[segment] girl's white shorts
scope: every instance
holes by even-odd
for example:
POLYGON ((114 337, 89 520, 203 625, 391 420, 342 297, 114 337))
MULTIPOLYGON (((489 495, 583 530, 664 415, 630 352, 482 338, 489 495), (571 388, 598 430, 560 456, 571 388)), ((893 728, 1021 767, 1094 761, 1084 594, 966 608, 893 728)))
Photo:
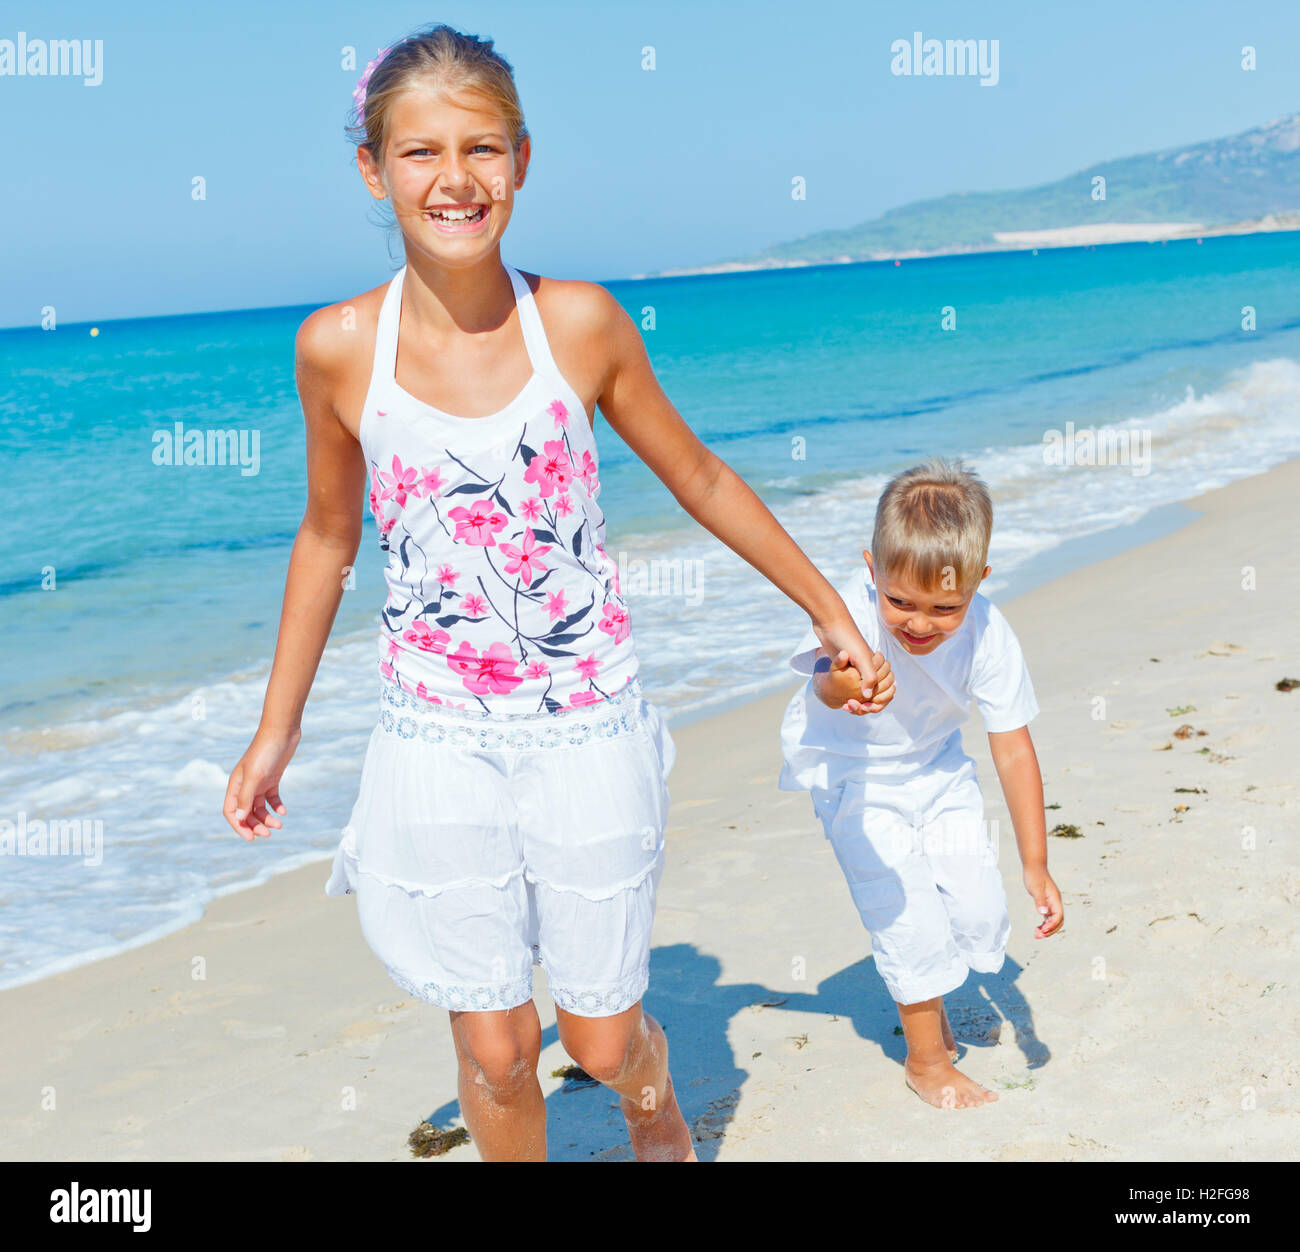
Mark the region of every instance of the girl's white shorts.
POLYGON ((326 894, 356 894, 362 933, 395 982, 410 994, 453 1011, 505 1010, 532 999, 532 965, 544 966, 555 1004, 587 1018, 615 1015, 638 1002, 646 989, 656 891, 662 869, 674 745, 661 716, 635 680, 614 697, 592 706, 556 714, 501 716, 443 708, 384 683, 380 719, 368 743, 357 801, 338 845, 326 894))
POLYGON ((896 1004, 918 1003, 946 994, 962 984, 971 970, 993 974, 1001 969, 1011 926, 999 865, 997 831, 987 827, 974 762, 959 752, 946 754, 908 777, 874 777, 863 770, 832 791, 815 789, 811 796, 865 927, 870 931, 875 964, 896 1004))

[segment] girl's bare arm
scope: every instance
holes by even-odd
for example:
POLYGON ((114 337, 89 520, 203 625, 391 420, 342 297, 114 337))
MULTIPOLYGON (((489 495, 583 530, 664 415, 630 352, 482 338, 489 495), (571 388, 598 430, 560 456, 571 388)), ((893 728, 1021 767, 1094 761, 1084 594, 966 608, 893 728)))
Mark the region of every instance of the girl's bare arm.
POLYGON ((353 564, 360 544, 366 467, 359 444, 340 421, 334 405, 344 348, 336 309, 322 309, 307 318, 296 339, 296 379, 306 427, 307 501, 289 561, 274 658, 258 729, 247 752, 231 773, 223 813, 238 835, 250 840, 282 825, 267 809, 283 815, 286 811, 278 791, 279 780, 300 739, 302 713, 341 599, 347 570, 353 564))
POLYGON ((291 554, 273 666, 260 724, 269 729, 298 730, 305 703, 342 597, 346 577, 357 556, 362 532, 364 490, 367 471, 360 445, 340 421, 334 407, 334 375, 338 368, 335 338, 336 313, 328 308, 310 316, 300 329, 296 344, 296 376, 306 427, 307 496, 304 514, 291 554))
POLYGON ((590 285, 590 315, 608 364, 596 400, 603 415, 628 445, 665 484, 686 512, 768 579, 808 614, 815 635, 831 655, 845 649, 862 678, 862 696, 870 698, 879 678, 869 648, 839 595, 744 480, 702 442, 667 398, 652 370, 639 330, 617 301, 602 286, 590 285))

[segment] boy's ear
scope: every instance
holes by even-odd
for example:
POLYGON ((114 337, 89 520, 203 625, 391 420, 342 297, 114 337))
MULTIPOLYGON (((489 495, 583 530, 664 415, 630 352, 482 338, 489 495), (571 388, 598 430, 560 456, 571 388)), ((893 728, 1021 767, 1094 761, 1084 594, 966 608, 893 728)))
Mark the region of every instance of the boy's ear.
POLYGON ((989 576, 991 570, 990 566, 986 565, 983 572, 980 577, 982 581, 989 576))
POLYGON ((869 570, 874 578, 874 567, 871 554, 868 549, 864 548, 862 554, 868 566, 869 570))

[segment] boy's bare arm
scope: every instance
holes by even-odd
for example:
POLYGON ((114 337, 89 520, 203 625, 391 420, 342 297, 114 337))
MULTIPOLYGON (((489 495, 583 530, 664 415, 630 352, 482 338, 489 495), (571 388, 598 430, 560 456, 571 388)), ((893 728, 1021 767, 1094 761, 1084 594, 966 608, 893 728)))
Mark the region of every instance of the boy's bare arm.
POLYGON ((862 700, 862 676, 849 660, 847 652, 842 651, 834 658, 823 648, 818 648, 814 661, 813 686, 817 698, 828 707, 858 715, 881 711, 893 697, 894 679, 890 665, 879 652, 874 653, 872 660, 876 668, 877 680, 869 703, 862 700))
POLYGON ((1012 731, 989 734, 990 749, 1012 821, 1023 869, 1024 883, 1043 919, 1034 933, 1041 939, 1057 932, 1063 920, 1063 908, 1058 889, 1048 873, 1045 813, 1040 769, 1028 727, 1024 726, 1012 731))

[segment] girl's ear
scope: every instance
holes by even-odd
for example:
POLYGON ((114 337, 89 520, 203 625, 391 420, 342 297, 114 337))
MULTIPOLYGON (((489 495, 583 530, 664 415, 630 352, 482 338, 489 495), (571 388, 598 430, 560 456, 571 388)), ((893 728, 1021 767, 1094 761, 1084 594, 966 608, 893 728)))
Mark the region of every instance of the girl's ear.
POLYGON ((383 184, 382 173, 377 163, 373 160, 369 148, 363 145, 357 148, 357 163, 358 169, 368 189, 374 198, 378 200, 383 200, 387 198, 387 191, 383 184))

